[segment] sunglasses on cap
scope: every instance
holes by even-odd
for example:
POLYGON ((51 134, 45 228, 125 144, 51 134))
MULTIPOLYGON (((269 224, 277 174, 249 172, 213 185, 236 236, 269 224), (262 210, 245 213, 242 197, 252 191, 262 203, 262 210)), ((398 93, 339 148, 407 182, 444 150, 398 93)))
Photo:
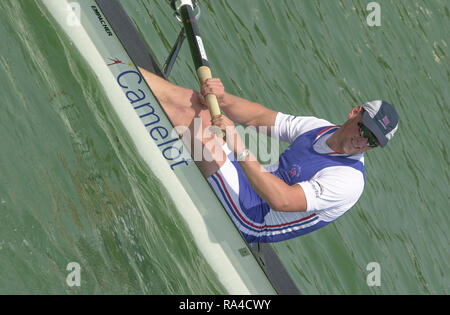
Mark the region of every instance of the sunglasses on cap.
POLYGON ((359 128, 360 135, 368 140, 368 146, 373 148, 378 146, 378 142, 376 138, 373 134, 366 126, 359 122, 358 124, 359 128))

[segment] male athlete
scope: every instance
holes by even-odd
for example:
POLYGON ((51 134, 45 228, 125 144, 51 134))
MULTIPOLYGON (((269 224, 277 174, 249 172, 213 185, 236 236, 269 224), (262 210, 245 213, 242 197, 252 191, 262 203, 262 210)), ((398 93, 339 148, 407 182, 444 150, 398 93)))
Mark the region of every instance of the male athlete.
POLYGON ((352 108, 344 125, 338 126, 314 117, 297 117, 276 112, 257 103, 226 93, 220 79, 208 79, 199 92, 174 85, 142 68, 142 74, 175 126, 185 126, 191 133, 191 148, 199 143, 208 150, 209 157, 196 162, 232 219, 248 243, 257 242, 278 242, 311 232, 337 219, 356 203, 363 191, 365 179, 363 153, 378 146, 384 147, 398 129, 398 115, 392 105, 383 101, 374 101, 352 108), (234 122, 247 126, 260 127, 265 126, 269 135, 281 141, 286 141, 291 144, 280 156, 278 163, 264 170, 252 153, 247 149, 234 128, 234 122), (206 94, 215 94, 225 115, 216 116, 212 120, 204 101, 206 94), (226 144, 212 133, 205 137, 203 131, 213 125, 227 131, 226 144), (194 128, 194 118, 201 118, 201 128, 194 128), (211 141, 217 141, 219 145, 211 146, 211 141))

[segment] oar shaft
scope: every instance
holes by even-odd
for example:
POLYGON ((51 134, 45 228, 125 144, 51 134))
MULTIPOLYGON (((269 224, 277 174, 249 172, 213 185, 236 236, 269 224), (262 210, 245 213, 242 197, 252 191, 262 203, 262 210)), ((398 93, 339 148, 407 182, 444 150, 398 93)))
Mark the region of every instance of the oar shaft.
MULTIPOLYGON (((196 17, 195 18, 192 0, 181 0, 180 13, 184 27, 194 63, 200 83, 203 84, 208 79, 212 77, 207 57, 200 34, 196 17)), ((205 98, 212 117, 219 115, 221 113, 216 96, 212 94, 208 94, 205 98)))

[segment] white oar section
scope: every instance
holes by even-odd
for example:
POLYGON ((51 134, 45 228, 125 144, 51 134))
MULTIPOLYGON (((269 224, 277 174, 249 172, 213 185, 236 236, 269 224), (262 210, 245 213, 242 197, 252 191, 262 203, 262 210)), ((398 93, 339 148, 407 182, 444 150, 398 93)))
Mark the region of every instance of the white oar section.
POLYGON ((187 5, 191 7, 193 10, 193 4, 192 0, 180 0, 180 4, 179 7, 181 7, 185 5, 187 5))
MULTIPOLYGON (((112 106, 135 144, 138 151, 142 158, 165 187, 188 226, 198 247, 211 267, 215 270, 219 279, 230 294, 275 294, 275 291, 253 256, 245 253, 246 245, 231 221, 197 168, 192 161, 182 172, 175 173, 161 153, 161 149, 150 136, 148 131, 118 82, 118 74, 107 65, 109 58, 122 58, 126 60, 128 56, 115 36, 111 36, 111 32, 105 18, 95 11, 95 0, 70 1, 64 0, 41 0, 47 9, 74 44, 97 76, 112 106), (79 5, 81 23, 73 23, 74 5, 79 5), (68 22, 72 16, 72 22, 68 22)), ((139 87, 154 100, 154 96, 145 84, 139 87)), ((123 64, 130 73, 136 74, 137 69, 133 65, 123 64)), ((162 117, 161 121, 168 123, 167 117, 162 117)))

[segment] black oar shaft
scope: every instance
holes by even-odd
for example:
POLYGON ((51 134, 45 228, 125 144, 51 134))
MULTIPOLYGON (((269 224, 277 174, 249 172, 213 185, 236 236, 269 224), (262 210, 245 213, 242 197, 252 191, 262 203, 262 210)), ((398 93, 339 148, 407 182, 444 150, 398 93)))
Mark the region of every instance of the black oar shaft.
POLYGON ((193 11, 193 8, 189 5, 185 5, 180 8, 180 13, 188 40, 191 52, 196 70, 202 66, 209 66, 209 65, 200 34, 198 27, 198 23, 193 11))
MULTIPOLYGON (((197 20, 194 14, 194 10, 191 1, 184 0, 180 9, 180 14, 184 27, 194 63, 200 83, 203 84, 208 79, 212 77, 205 49, 199 32, 197 20)), ((205 98, 212 116, 220 115, 220 110, 216 96, 212 94, 208 94, 205 98)))

